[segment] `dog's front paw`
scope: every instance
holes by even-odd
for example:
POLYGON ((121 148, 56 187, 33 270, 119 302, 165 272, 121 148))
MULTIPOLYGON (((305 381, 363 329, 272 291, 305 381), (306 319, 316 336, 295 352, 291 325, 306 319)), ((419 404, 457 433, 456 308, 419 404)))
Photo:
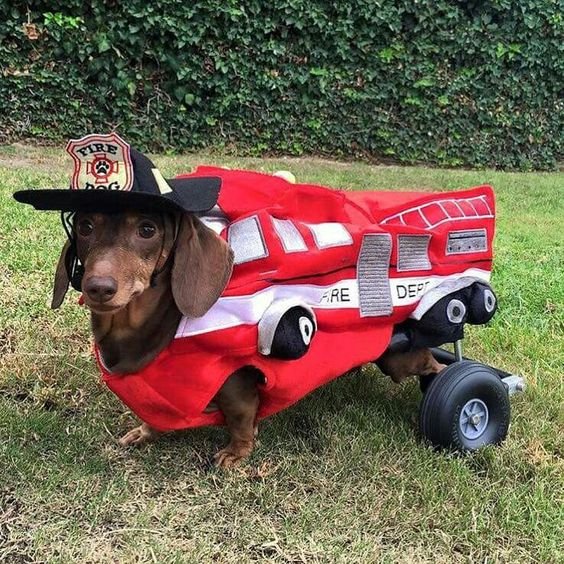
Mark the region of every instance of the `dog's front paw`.
POLYGON ((154 441, 162 434, 144 423, 143 424, 131 430, 118 440, 118 444, 123 447, 132 446, 141 446, 154 441))
POLYGON ((214 455, 214 463, 217 467, 226 468, 234 467, 248 457, 252 451, 252 445, 235 445, 231 444, 214 455))

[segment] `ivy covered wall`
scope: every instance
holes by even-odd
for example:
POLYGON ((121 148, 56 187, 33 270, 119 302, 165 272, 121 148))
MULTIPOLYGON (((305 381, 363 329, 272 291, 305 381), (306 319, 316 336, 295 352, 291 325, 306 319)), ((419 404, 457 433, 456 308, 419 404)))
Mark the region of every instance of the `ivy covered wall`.
POLYGON ((551 169, 563 155, 564 4, 563 0, 341 0, 332 3, 325 0, 211 0, 187 2, 183 0, 13 1, 0 3, 0 142, 29 139, 57 142, 92 131, 103 132, 115 129, 138 148, 149 150, 179 150, 215 147, 247 154, 321 154, 335 157, 386 156, 405 162, 422 161, 450 166, 465 165, 525 169, 551 169))

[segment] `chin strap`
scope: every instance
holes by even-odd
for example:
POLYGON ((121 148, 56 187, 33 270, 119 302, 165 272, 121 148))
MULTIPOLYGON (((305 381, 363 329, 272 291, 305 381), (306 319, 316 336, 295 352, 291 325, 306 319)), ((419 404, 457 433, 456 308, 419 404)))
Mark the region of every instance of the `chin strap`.
POLYGON ((76 240, 73 231, 73 221, 75 212, 69 212, 61 211, 61 221, 70 244, 65 256, 65 267, 67 274, 67 276, 73 289, 81 291, 82 280, 84 273, 84 268, 78 259, 76 247, 76 240))
MULTIPOLYGON (((166 259, 161 268, 155 267, 155 269, 151 275, 150 280, 150 287, 154 289, 157 285, 157 277, 168 268, 169 264, 172 262, 177 243, 180 225, 180 221, 175 214, 172 216, 173 226, 173 243, 166 259)), ((161 257, 164 250, 165 244, 165 237, 163 234, 163 240, 161 250, 161 257)), ((163 228, 166 224, 165 214, 161 214, 163 228)))

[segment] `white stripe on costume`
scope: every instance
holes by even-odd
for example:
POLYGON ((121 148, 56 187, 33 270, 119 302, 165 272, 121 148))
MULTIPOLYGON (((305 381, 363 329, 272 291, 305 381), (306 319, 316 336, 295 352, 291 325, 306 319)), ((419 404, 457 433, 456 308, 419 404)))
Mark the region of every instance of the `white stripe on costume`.
MULTIPOLYGON (((358 283, 356 279, 346 279, 330 285, 324 286, 308 284, 275 285, 247 296, 237 296, 221 297, 203 317, 197 318, 182 317, 175 338, 187 337, 243 325, 256 325, 262 317, 267 309, 275 300, 286 299, 296 299, 315 309, 359 309, 358 283)), ((469 268, 463 272, 444 276, 438 275, 411 277, 391 278, 389 282, 394 307, 411 305, 419 301, 425 293, 446 281, 457 280, 463 277, 471 277, 488 282, 491 272, 475 268, 469 268)))

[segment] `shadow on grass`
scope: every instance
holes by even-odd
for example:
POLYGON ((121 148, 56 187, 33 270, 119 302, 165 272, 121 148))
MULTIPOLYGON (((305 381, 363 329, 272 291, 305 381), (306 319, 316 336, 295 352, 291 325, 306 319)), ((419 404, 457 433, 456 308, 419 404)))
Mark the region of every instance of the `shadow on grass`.
MULTIPOLYGON (((99 388, 91 381, 85 396, 75 397, 73 392, 81 388, 80 377, 71 378, 62 389, 53 384, 63 382, 66 367, 57 367, 57 380, 48 379, 42 388, 24 394, 19 386, 0 393, 4 416, 0 418, 0 425, 11 439, 6 455, 20 475, 28 477, 37 473, 37 464, 47 471, 47 467, 58 468, 68 476, 76 472, 84 474, 105 474, 111 472, 114 462, 121 466, 133 463, 143 474, 150 475, 152 479, 169 479, 171 469, 207 473, 210 469, 213 454, 227 444, 228 436, 224 428, 198 428, 165 435, 156 443, 145 448, 124 450, 117 446, 109 434, 116 438, 138 422, 105 390, 99 388)), ((330 450, 354 438, 376 453, 412 442, 417 436, 417 416, 420 394, 415 380, 400 386, 394 384, 370 364, 347 374, 313 392, 293 406, 261 422, 257 460, 277 460, 306 456, 326 456, 330 450)))
MULTIPOLYGON (((313 392, 292 407, 262 421, 259 427, 259 448, 261 460, 306 454, 323 456, 335 442, 335 437, 375 437, 374 444, 384 448, 395 440, 406 441, 417 436, 416 419, 420 394, 415 381, 397 387, 376 369, 368 366, 349 373, 313 392)), ((163 463, 165 459, 174 464, 181 463, 196 470, 207 471, 211 468, 212 455, 228 443, 228 436, 225 428, 212 427, 194 429, 168 434, 138 457, 132 454, 149 472, 162 471, 164 476, 167 471, 163 463)))

